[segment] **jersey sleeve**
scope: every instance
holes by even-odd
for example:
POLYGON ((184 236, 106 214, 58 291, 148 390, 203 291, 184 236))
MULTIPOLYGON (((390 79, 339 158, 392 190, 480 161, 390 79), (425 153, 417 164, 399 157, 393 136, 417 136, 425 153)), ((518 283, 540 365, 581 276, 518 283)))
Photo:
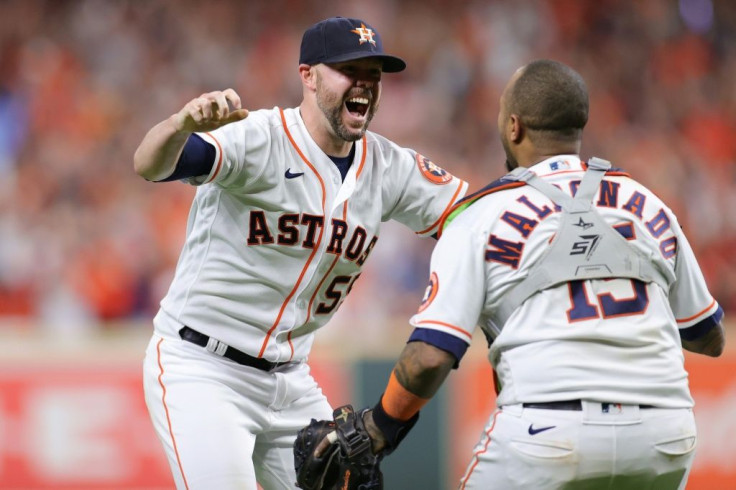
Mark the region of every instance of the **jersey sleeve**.
POLYGON ((441 219, 445 212, 449 210, 456 201, 463 197, 467 189, 467 183, 451 174, 420 154, 408 149, 394 149, 391 157, 388 172, 384 187, 384 209, 383 220, 393 219, 405 225, 421 236, 431 236, 438 231, 441 219))
POLYGON ((215 147, 214 162, 208 175, 190 178, 186 181, 193 185, 198 185, 214 183, 226 188, 242 188, 257 180, 266 167, 271 149, 271 134, 265 121, 256 113, 252 113, 246 119, 223 126, 211 132, 196 134, 215 147))
POLYGON ((432 256, 430 270, 430 281, 418 311, 410 320, 410 324, 416 328, 409 340, 421 340, 453 354, 459 360, 470 343, 484 304, 486 287, 484 256, 484 244, 479 234, 462 226, 456 226, 454 222, 445 231, 435 247, 432 256))
POLYGON ((689 243, 678 224, 676 224, 677 251, 675 267, 676 280, 671 287, 669 297, 670 305, 679 327, 681 336, 686 339, 691 340, 699 337, 704 334, 718 323, 723 315, 723 311, 708 290, 705 279, 689 243))

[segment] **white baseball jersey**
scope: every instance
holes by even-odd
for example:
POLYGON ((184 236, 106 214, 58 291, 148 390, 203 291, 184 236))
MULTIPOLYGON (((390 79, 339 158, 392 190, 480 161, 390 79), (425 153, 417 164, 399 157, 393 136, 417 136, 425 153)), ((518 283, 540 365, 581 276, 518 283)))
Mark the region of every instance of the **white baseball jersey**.
POLYGON ((378 239, 380 222, 394 218, 424 237, 436 234, 442 214, 466 192, 467 185, 413 150, 403 148, 370 131, 356 144, 354 160, 343 182, 337 167, 311 138, 297 109, 252 111, 246 119, 199 136, 216 146, 216 162, 208 176, 189 180, 198 187, 188 221, 186 240, 172 284, 154 321, 157 335, 176 339, 183 324, 248 354, 275 362, 305 360, 313 340, 313 331, 326 323, 344 300, 378 239))
MULTIPOLYGON (((412 337, 458 353, 458 340, 468 344, 478 324, 492 343, 489 356, 499 382, 497 405, 581 399, 672 408, 692 408, 680 338, 719 320, 723 312, 709 293, 693 252, 672 211, 654 194, 622 172, 608 171, 593 201, 600 215, 644 255, 657 254, 676 279, 668 290, 653 282, 647 283, 634 279, 608 279, 580 280, 553 286, 532 296, 513 312, 505 324, 499 321, 498 311, 505 294, 528 274, 552 240, 560 222, 559 208, 536 188, 503 179, 493 184, 446 226, 432 256, 430 285, 419 312, 410 320, 416 330, 412 337)), ((578 156, 564 155, 550 158, 531 167, 533 173, 572 196, 582 178, 585 169, 578 156)), ((580 248, 594 245, 580 224, 580 248)))

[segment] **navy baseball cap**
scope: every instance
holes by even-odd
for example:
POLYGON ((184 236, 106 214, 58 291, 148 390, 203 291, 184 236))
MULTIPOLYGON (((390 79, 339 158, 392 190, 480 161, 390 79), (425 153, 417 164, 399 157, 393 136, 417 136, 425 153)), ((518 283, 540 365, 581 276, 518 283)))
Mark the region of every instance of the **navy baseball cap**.
POLYGON ((406 68, 406 63, 400 58, 384 53, 381 39, 376 30, 362 20, 342 17, 332 17, 317 23, 306 30, 302 38, 299 63, 311 65, 322 63, 334 63, 365 58, 380 58, 383 62, 382 72, 400 72, 406 68))

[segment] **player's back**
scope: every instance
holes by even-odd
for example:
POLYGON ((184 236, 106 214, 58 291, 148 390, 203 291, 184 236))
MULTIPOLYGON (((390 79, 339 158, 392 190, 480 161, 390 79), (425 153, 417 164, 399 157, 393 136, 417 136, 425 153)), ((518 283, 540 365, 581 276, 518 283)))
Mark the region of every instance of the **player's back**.
MULTIPOLYGON (((559 230, 561 211, 550 199, 529 184, 486 195, 458 216, 456 225, 476 227, 484 235, 487 290, 483 312, 488 332, 493 339, 490 356, 500 382, 499 404, 579 399, 673 407, 692 407, 676 321, 666 290, 658 284, 633 278, 575 280, 551 287, 533 295, 512 313, 505 325, 498 316, 499 308, 509 293, 546 254, 559 230)), ((606 175, 592 201, 603 219, 644 256, 656 257, 674 276, 679 247, 689 248, 672 213, 653 193, 620 172, 612 172, 606 175)), ((546 160, 532 168, 535 173, 568 195, 573 195, 584 175, 584 170, 576 156, 546 160)), ((573 223, 576 253, 584 254, 598 245, 596 236, 586 231, 587 222, 573 223)), ((564 261, 564 256, 558 255, 547 260, 564 261)))

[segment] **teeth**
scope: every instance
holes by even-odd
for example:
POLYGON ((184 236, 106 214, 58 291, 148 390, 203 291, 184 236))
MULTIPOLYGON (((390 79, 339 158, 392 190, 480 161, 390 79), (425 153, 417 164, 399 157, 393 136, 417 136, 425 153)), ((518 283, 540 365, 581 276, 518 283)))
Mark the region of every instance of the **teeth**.
POLYGON ((355 97, 350 99, 349 98, 349 102, 367 105, 369 102, 367 98, 359 97, 355 97))

